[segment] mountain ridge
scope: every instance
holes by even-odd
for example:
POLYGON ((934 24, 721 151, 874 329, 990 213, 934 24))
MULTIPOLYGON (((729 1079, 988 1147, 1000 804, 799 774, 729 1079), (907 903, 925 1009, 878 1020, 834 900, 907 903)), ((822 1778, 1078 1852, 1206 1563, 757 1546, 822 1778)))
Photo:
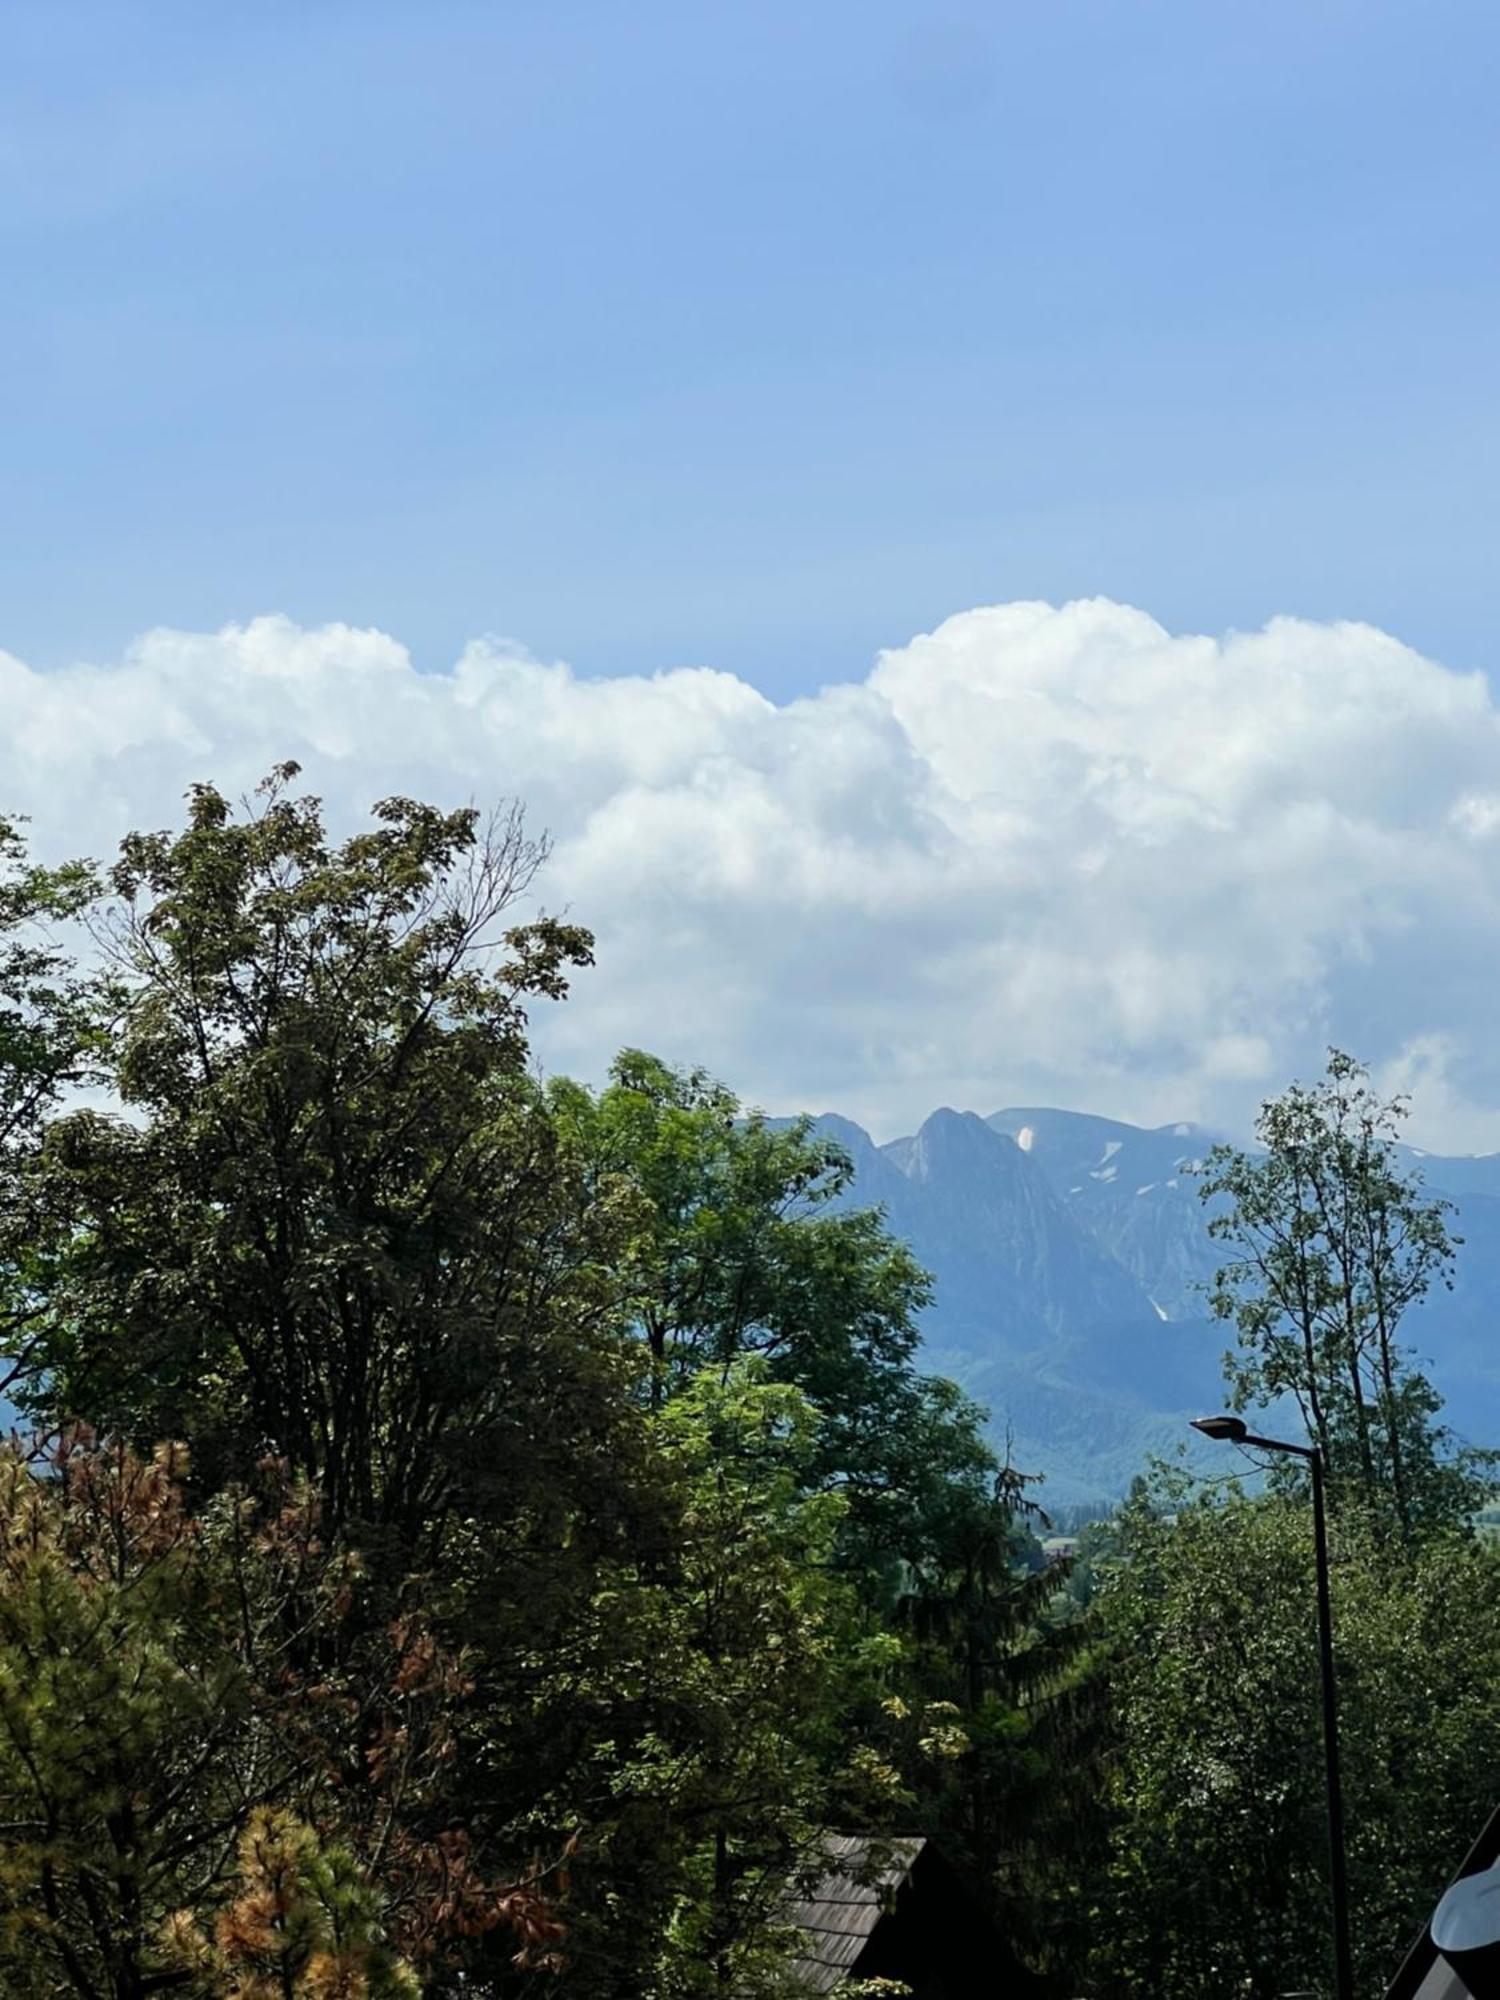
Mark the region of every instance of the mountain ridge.
MULTIPOLYGON (((1197 1449, 1186 1420, 1223 1400, 1221 1358, 1232 1334, 1207 1313, 1205 1290, 1225 1255, 1209 1231, 1194 1169, 1221 1135, 1185 1119, 1154 1127, 1044 1106, 1007 1107, 985 1116, 944 1106, 930 1114, 913 1133, 878 1145, 856 1122, 832 1111, 812 1118, 814 1129, 844 1146, 855 1171, 845 1202, 880 1205, 892 1230, 933 1274, 936 1292, 922 1327, 929 1365, 959 1382, 990 1410, 992 1429, 1021 1469, 1044 1475, 1043 1501, 1108 1505, 1153 1454, 1197 1449)), ((1431 1191, 1454 1203, 1454 1233, 1463 1237, 1452 1291, 1440 1291, 1412 1315, 1408 1333, 1447 1402, 1450 1421, 1475 1443, 1500 1442, 1500 1357, 1490 1329, 1500 1294, 1500 1155, 1447 1156, 1402 1148, 1431 1191)))

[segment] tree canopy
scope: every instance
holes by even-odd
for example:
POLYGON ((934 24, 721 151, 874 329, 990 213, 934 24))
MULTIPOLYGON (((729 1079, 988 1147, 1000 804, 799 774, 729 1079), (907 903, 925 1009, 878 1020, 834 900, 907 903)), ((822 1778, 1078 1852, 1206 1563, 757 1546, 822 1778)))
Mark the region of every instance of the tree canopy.
POLYGON ((0 1927, 47 1994, 430 1992, 676 1994, 781 1991, 787 1894, 831 1826, 946 1828, 979 1896, 1001 1904, 1000 1796, 1044 1757, 1044 1700, 1067 1679, 1017 1481, 993 1457, 978 1409, 917 1365, 927 1275, 851 1193, 849 1161, 805 1122, 769 1122, 706 1076, 627 1050, 601 1090, 533 1076, 526 1022, 591 956, 587 932, 527 908, 545 851, 513 809, 490 820, 394 798, 341 841, 285 766, 242 806, 197 786, 181 830, 130 835, 110 873, 34 870, 12 840, 10 927, 89 914, 103 968, 80 973, 54 937, 12 958, 19 1006, 0 1052, 10 1067, 6 1298, 27 1316, 19 1390, 63 1455, 44 1477, 18 1455, 0 1495, 14 1567, 0 1578, 0 1676, 9 1631, 12 1834, 0 1833, 0 1927), (53 1695, 90 1704, 91 1731, 70 1744, 53 1695), (27 1647, 56 1662, 51 1683, 22 1672, 27 1647))
MULTIPOLYGON (((1204 1988, 1264 2000, 1322 1977, 1324 1864, 1306 1499, 1294 1475, 1245 1492, 1158 1468, 1120 1511, 1049 1562, 1035 1491, 989 1442, 984 1411, 921 1365, 929 1277, 858 1193, 848 1157, 813 1121, 768 1119, 703 1071, 625 1049, 598 1085, 536 1075, 527 1020, 591 960, 588 932, 533 905, 546 848, 512 807, 490 819, 394 798, 340 839, 285 765, 246 803, 195 787, 180 829, 130 835, 112 871, 31 864, 17 827, 0 826, 0 1301, 15 1390, 37 1428, 0 1454, 0 1982, 22 2000, 148 2000, 157 1993, 283 2000, 596 2000, 786 1996, 793 1892, 817 1873, 829 1831, 929 1836, 1050 1990, 1189 2000, 1204 1988)), ((1361 1975, 1373 1988, 1479 1818, 1500 1746, 1500 1557, 1473 1519, 1487 1466, 1454 1445, 1404 1323, 1459 1247, 1397 1146, 1401 1111, 1339 1055, 1324 1080, 1266 1105, 1255 1151, 1215 1151, 1203 1183, 1226 1254, 1212 1308, 1238 1335, 1227 1378, 1237 1405, 1293 1408, 1328 1458, 1361 1975)))

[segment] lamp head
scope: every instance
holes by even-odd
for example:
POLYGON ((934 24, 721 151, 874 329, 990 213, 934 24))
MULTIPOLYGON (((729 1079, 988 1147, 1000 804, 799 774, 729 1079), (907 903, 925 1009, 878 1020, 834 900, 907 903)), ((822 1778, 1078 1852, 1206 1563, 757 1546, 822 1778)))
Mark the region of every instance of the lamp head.
POLYGON ((1215 1441, 1242 1442, 1248 1434, 1248 1428, 1244 1421, 1232 1415, 1220 1415, 1191 1421, 1193 1428, 1215 1441))

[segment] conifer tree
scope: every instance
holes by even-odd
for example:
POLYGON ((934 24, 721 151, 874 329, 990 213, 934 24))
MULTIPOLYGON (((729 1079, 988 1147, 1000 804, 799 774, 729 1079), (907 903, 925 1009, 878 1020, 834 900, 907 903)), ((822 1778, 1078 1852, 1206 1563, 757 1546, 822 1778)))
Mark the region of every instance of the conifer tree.
POLYGON ((380 1900, 346 1848, 321 1842, 312 1828, 281 1808, 257 1807, 239 1840, 236 1872, 210 1928, 190 1911, 173 1911, 162 1927, 161 1952, 165 1967, 162 1983, 192 2000, 419 2000, 421 1989, 415 1970, 392 1950, 383 1932, 380 1900))

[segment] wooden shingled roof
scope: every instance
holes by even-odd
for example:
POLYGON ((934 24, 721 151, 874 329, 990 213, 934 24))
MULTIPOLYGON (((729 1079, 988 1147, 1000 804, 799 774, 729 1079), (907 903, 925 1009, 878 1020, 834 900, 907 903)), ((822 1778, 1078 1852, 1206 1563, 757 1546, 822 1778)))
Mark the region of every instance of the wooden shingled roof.
POLYGON ((787 1919, 804 1933, 808 1943, 792 1968, 799 1985, 810 1994, 830 1993, 851 1973, 883 1914, 890 1908, 926 1843, 920 1838, 875 1841, 865 1837, 829 1835, 822 1846, 827 1868, 805 1899, 790 1903, 787 1919))

